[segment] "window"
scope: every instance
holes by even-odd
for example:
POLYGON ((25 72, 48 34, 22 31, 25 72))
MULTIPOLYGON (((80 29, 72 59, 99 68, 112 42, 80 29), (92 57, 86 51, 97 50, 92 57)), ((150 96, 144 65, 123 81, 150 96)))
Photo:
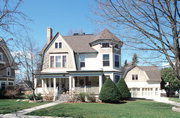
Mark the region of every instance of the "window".
POLYGON ((119 69, 119 56, 117 55, 115 55, 115 67, 118 67, 119 69))
POLYGON ((109 54, 103 54, 103 66, 109 66, 109 54))
POLYGON ((13 86, 13 82, 9 82, 9 86, 13 86))
POLYGON ((60 42, 56 42, 55 44, 55 48, 62 48, 62 43, 60 42))
POLYGON ((110 43, 102 43, 102 46, 103 48, 110 47, 109 44, 110 43))
POLYGON ((56 60, 56 68, 60 68, 61 66, 61 56, 55 56, 56 60))
POLYGON ((54 68, 54 56, 50 56, 50 67, 53 68, 54 68))
POLYGON ((137 74, 133 74, 132 76, 132 80, 138 80, 138 75, 137 74))
POLYGON ((114 82, 117 83, 119 81, 120 77, 119 75, 115 75, 114 82))
POLYGON ((5 85, 6 86, 5 82, 1 82, 1 89, 5 89, 5 85))
POLYGON ((3 61, 3 55, 0 51, 0 61, 3 61))
POLYGON ((67 66, 67 56, 65 55, 53 55, 55 56, 50 56, 50 68, 63 68, 61 67, 66 68, 67 66))
POLYGON ((80 65, 80 67, 85 67, 85 56, 84 55, 80 55, 80 59, 79 57, 80 61, 79 59, 80 65))
POLYGON ((9 67, 7 68, 6 69, 6 74, 7 76, 11 76, 11 68, 9 67))
POLYGON ((65 69, 66 65, 67 62, 66 61, 66 56, 63 56, 63 59, 62 62, 63 60, 62 67, 64 67, 65 69))

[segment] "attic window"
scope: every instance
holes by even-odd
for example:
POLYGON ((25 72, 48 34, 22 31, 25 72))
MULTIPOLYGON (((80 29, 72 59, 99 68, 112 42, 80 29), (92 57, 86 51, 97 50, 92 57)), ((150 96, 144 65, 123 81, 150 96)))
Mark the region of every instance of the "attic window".
POLYGON ((133 74, 132 76, 132 80, 138 80, 138 75, 137 74, 133 74))
POLYGON ((55 48, 62 48, 62 43, 60 42, 56 42, 55 44, 55 48))
POLYGON ((102 48, 110 47, 109 43, 102 43, 102 48))
POLYGON ((9 66, 6 70, 7 76, 11 76, 11 68, 9 66))

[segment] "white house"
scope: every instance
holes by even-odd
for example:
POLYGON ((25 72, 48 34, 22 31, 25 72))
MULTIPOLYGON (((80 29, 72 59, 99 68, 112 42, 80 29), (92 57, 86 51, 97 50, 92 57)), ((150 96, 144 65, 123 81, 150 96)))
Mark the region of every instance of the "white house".
POLYGON ((47 42, 41 53, 42 57, 42 66, 40 74, 36 74, 36 79, 35 83, 38 83, 36 91, 38 93, 47 93, 52 91, 57 94, 61 94, 62 92, 71 91, 79 93, 82 92, 87 92, 97 94, 99 94, 101 88, 104 81, 105 76, 111 78, 116 83, 121 76, 121 48, 123 44, 116 36, 112 34, 109 30, 105 29, 97 35, 93 34, 84 34, 86 33, 80 34, 76 33, 71 36, 63 36, 58 32, 54 37, 52 34, 52 29, 48 27, 47 32, 47 42))
POLYGON ((131 96, 137 98, 150 98, 159 97, 160 95, 160 84, 161 80, 160 71, 157 67, 153 66, 136 66, 126 69, 125 78, 126 83, 131 92, 131 96))

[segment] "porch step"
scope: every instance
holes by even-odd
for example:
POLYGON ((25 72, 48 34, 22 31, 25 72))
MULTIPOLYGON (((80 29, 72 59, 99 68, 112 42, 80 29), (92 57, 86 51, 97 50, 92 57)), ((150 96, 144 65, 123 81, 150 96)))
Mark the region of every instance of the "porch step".
POLYGON ((60 101, 64 101, 65 102, 69 100, 70 99, 70 95, 68 94, 61 94, 59 95, 57 100, 60 101))

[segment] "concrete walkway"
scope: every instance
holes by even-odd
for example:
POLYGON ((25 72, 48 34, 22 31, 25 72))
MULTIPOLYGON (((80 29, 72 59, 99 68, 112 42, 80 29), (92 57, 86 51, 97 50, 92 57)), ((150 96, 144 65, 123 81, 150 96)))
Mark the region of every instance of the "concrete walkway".
POLYGON ((57 117, 43 116, 32 116, 24 115, 31 112, 37 110, 44 108, 50 107, 55 105, 63 103, 62 101, 56 101, 51 103, 50 103, 34 107, 30 108, 15 112, 7 114, 0 114, 0 118, 64 118, 62 117, 57 117))
POLYGON ((180 103, 178 103, 174 101, 170 101, 169 98, 165 97, 160 97, 152 99, 155 101, 164 103, 173 105, 179 107, 180 107, 180 103))

